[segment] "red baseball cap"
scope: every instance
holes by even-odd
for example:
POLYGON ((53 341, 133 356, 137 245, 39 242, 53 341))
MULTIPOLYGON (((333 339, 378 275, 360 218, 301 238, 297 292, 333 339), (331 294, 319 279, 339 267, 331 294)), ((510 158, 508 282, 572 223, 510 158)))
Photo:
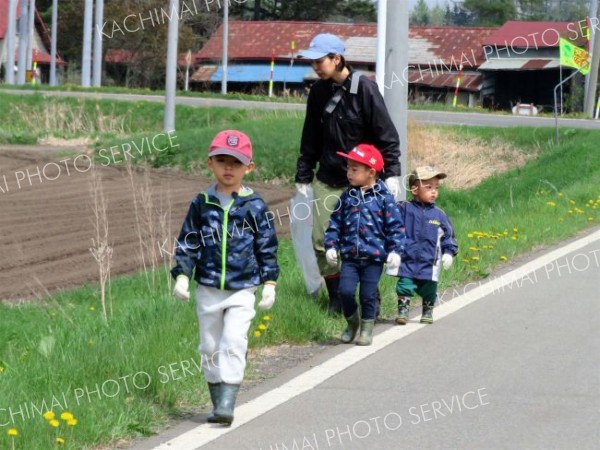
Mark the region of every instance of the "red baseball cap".
POLYGON ((377 148, 369 144, 359 144, 348 153, 340 152, 335 152, 339 155, 365 165, 379 172, 384 169, 384 163, 382 155, 377 148))
POLYGON ((208 157, 220 155, 229 155, 235 157, 245 165, 251 164, 253 154, 251 142, 248 136, 242 132, 237 130, 226 130, 218 133, 210 144, 208 157))

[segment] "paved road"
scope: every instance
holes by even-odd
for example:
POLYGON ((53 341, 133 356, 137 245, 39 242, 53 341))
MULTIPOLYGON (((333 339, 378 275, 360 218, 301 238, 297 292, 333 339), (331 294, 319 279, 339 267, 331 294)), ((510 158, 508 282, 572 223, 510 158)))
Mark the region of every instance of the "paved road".
POLYGON ((379 450, 404 449, 596 449, 600 440, 600 296, 597 285, 600 269, 600 234, 600 230, 588 236, 541 255, 505 275, 511 287, 502 284, 500 278, 479 286, 436 307, 436 323, 431 326, 420 326, 415 317, 407 327, 381 326, 374 342, 381 347, 369 355, 369 348, 340 345, 297 368, 290 382, 281 376, 243 397, 233 427, 229 429, 203 424, 205 416, 183 424, 168 433, 141 443, 136 449, 217 450, 248 449, 358 449, 379 450), (334 376, 323 375, 326 365, 334 376), (176 440, 172 437, 188 431, 176 440), (273 402, 280 405, 268 410, 273 402))
MULTIPOLYGON (((427 124, 460 125, 502 127, 522 126, 541 127, 555 127, 555 119, 549 118, 486 114, 437 111, 409 110, 409 118, 417 122, 427 124)), ((198 107, 227 107, 245 109, 276 109, 305 111, 305 105, 294 103, 266 102, 239 100, 228 100, 216 98, 206 98, 176 97, 176 104, 198 107)), ((24 95, 39 93, 49 96, 73 97, 116 100, 125 101, 147 101, 163 103, 165 97, 154 95, 139 95, 100 93, 58 91, 0 90, 0 92, 24 95)), ((600 129, 600 121, 596 121, 584 119, 559 119, 559 126, 583 129, 600 129)))

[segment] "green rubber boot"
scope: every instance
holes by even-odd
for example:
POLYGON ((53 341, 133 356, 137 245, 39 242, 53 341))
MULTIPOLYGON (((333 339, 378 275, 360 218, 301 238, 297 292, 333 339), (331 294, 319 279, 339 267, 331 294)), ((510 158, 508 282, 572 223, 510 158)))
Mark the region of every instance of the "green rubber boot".
POLYGON ((365 320, 361 320, 360 333, 359 339, 357 340, 356 345, 364 346, 368 346, 372 344, 372 337, 375 320, 373 319, 369 319, 365 320))
POLYGON ((215 410, 220 400, 222 383, 208 383, 209 391, 211 399, 213 405, 213 409, 207 418, 207 422, 212 423, 217 423, 217 420, 215 418, 215 410))
POLYGON ((358 313, 358 309, 353 315, 346 319, 347 323, 347 327, 344 331, 341 336, 341 341, 344 343, 351 343, 355 338, 358 332, 360 325, 360 321, 358 313))
POLYGON ((234 384, 222 383, 219 401, 214 412, 214 422, 224 424, 228 426, 233 422, 233 413, 237 396, 240 386, 239 384, 234 384))
POLYGON ((398 315, 395 320, 396 323, 400 325, 404 325, 408 322, 409 314, 410 297, 406 297, 402 296, 403 297, 398 297, 398 315))

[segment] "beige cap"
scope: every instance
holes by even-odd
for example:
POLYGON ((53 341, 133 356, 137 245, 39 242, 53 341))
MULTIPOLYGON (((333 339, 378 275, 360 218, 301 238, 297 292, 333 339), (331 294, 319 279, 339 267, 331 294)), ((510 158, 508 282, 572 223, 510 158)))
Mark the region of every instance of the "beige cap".
POLYGON ((409 186, 412 186, 416 180, 428 180, 434 178, 443 179, 447 177, 446 173, 441 172, 430 166, 421 166, 412 171, 409 177, 409 186))

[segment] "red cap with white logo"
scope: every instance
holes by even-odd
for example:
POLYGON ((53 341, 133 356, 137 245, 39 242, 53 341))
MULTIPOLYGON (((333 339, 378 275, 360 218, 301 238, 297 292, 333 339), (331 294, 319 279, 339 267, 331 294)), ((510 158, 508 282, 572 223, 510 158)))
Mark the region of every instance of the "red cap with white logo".
POLYGON ((340 152, 335 152, 339 155, 365 165, 379 172, 384 169, 384 163, 382 155, 377 148, 369 144, 359 144, 348 153, 340 152))
POLYGON ((218 133, 210 144, 208 157, 220 155, 229 155, 235 157, 245 165, 249 165, 252 160, 253 155, 251 142, 248 136, 242 132, 237 130, 226 130, 218 133))

